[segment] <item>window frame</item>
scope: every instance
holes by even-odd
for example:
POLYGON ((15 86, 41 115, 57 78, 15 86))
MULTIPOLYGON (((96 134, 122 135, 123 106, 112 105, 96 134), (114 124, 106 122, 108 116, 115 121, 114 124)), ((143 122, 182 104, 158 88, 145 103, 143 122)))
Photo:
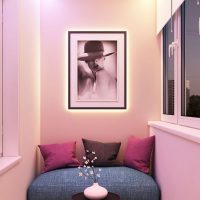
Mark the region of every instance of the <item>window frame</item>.
MULTIPOLYGON (((168 51, 168 46, 166 50, 164 50, 164 34, 162 30, 161 41, 161 61, 161 69, 162 67, 161 74, 161 81, 162 85, 161 96, 161 105, 162 107, 161 120, 164 121, 177 124, 178 122, 177 118, 178 114, 177 104, 176 104, 178 96, 177 93, 177 78, 178 74, 177 69, 177 51, 174 51, 174 115, 172 115, 164 114, 164 92, 165 90, 164 85, 165 87, 164 82, 165 78, 163 77, 165 76, 164 71, 165 71, 164 66, 164 51, 168 51)), ((179 12, 176 12, 175 15, 174 19, 173 24, 174 40, 177 39, 177 28, 176 28, 178 21, 177 23, 179 12)), ((167 23, 171 23, 170 21, 167 23)))
POLYGON ((180 63, 178 67, 178 73, 179 75, 178 80, 181 85, 178 87, 180 88, 179 91, 178 96, 181 100, 179 104, 178 111, 178 124, 186 126, 195 128, 200 129, 200 118, 190 117, 186 116, 182 116, 182 107, 183 103, 182 96, 183 86, 185 89, 185 79, 183 79, 183 77, 185 74, 185 69, 183 69, 183 65, 181 64, 185 63, 184 55, 184 51, 182 50, 184 46, 185 42, 184 38, 183 38, 185 27, 185 1, 181 7, 181 13, 182 13, 180 21, 181 21, 180 25, 179 26, 179 30, 182 31, 178 34, 180 34, 181 42, 181 47, 182 47, 179 53, 179 61, 180 63))
POLYGON ((3 157, 18 157, 20 152, 19 151, 19 145, 20 137, 19 130, 20 132, 19 117, 19 101, 20 89, 19 85, 20 67, 20 53, 19 44, 20 38, 19 25, 19 6, 18 2, 12 2, 12 7, 10 2, 5 1, 2 5, 3 7, 3 67, 3 157), (12 57, 10 60, 10 53, 12 57))
POLYGON ((2 48, 3 49, 2 56, 2 68, 3 66, 2 74, 2 80, 3 90, 2 97, 3 105, 2 103, 3 112, 2 122, 3 138, 2 157, 0 157, 0 175, 6 172, 17 164, 18 164, 21 159, 20 152, 20 128, 19 119, 20 115, 19 110, 19 106, 20 98, 19 100, 20 92, 19 82, 20 78, 20 56, 19 41, 20 37, 19 33, 19 5, 17 1, 12 2, 0 0, 2 3, 2 15, 4 19, 2 25, 3 25, 2 34, 3 39, 2 48), (10 60, 10 54, 13 57, 10 60))
MULTIPOLYGON (((161 51, 162 73, 162 82, 161 101, 162 111, 161 116, 161 120, 164 121, 181 125, 194 128, 200 129, 200 118, 190 117, 186 116, 182 116, 182 109, 181 109, 184 102, 182 98, 183 94, 182 96, 183 86, 185 89, 185 79, 181 78, 185 75, 185 70, 184 70, 182 65, 185 61, 184 57, 184 53, 183 49, 185 41, 183 37, 183 33, 185 25, 185 18, 184 14, 185 4, 184 2, 180 9, 179 8, 175 14, 174 31, 175 36, 177 33, 178 47, 174 53, 174 93, 174 115, 170 115, 164 114, 164 107, 163 102, 164 100, 163 95, 164 89, 163 91, 164 83, 163 85, 164 77, 164 67, 163 62, 164 58, 163 49, 163 44, 164 38, 163 33, 162 31, 161 44, 161 51)), ((174 38, 176 41, 176 36, 174 38)))

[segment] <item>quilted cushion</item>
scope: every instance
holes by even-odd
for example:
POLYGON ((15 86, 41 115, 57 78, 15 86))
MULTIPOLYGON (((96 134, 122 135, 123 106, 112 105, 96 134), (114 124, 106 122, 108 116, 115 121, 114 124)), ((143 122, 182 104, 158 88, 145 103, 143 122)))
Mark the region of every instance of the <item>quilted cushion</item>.
POLYGON ((76 157, 76 142, 74 141, 69 141, 64 143, 58 144, 54 144, 38 145, 40 149, 42 155, 44 159, 44 169, 43 171, 45 172, 60 168, 69 167, 76 167, 80 165, 80 164, 77 158, 76 157))
POLYGON ((145 173, 150 173, 151 163, 151 157, 153 152, 155 140, 155 136, 153 136, 145 138, 138 138, 134 136, 130 136, 128 140, 127 149, 125 153, 124 160, 124 165, 130 167, 131 167, 145 173))
POLYGON ((117 160, 117 156, 121 145, 121 142, 114 142, 104 143, 102 142, 85 139, 83 137, 82 141, 84 146, 85 152, 87 157, 90 158, 90 155, 87 154, 87 150, 91 151, 90 152, 94 151, 97 158, 93 164, 93 166, 109 167, 114 166, 121 166, 122 164, 117 160))
MULTIPOLYGON (((159 200, 159 191, 158 187, 156 183, 152 177, 148 175, 128 167, 102 167, 101 176, 99 180, 99 184, 107 188, 108 191, 113 192, 119 194, 122 200, 159 200)), ((67 168, 65 169, 61 169, 48 172, 40 175, 33 181, 28 190, 28 200, 71 200, 72 195, 83 191, 86 187, 91 186, 92 182, 88 179, 86 180, 82 177, 78 176, 79 172, 78 168, 67 168)))

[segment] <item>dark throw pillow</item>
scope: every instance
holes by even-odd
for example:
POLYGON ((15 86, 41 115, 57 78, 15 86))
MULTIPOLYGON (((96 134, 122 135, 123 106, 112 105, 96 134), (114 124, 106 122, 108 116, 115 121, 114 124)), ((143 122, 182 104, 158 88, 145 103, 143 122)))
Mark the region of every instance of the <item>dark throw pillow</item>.
POLYGON ((76 157, 76 143, 75 141, 72 141, 68 142, 60 144, 56 144, 38 145, 38 146, 40 149, 42 156, 44 160, 44 169, 43 171, 45 172, 53 170, 60 168, 69 167, 76 167, 80 165, 80 164, 77 158, 76 157))
POLYGON ((124 165, 138 170, 147 174, 151 173, 150 172, 151 166, 151 160, 154 148, 155 142, 155 136, 153 136, 145 138, 137 138, 133 136, 131 136, 130 138, 129 136, 127 147, 124 158, 124 165))
POLYGON ((82 139, 86 155, 88 156, 86 150, 89 150, 90 152, 94 151, 97 158, 93 164, 93 166, 103 166, 101 167, 110 166, 121 166, 122 164, 120 161, 116 160, 121 144, 121 142, 115 142, 105 143, 97 141, 94 141, 86 139, 82 139))

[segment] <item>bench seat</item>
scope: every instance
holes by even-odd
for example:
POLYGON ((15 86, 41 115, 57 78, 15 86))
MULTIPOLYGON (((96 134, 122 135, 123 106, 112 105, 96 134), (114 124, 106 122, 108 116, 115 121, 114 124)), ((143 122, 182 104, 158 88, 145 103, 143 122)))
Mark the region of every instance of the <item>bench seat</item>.
MULTIPOLYGON (((159 189, 154 179, 150 176, 136 170, 126 167, 123 166, 119 167, 101 167, 102 171, 98 183, 109 191, 120 195, 120 200, 159 200, 160 194, 159 189)), ((66 168, 64 169, 60 169, 44 173, 38 176, 31 184, 28 190, 28 200, 71 200, 72 195, 83 191, 87 187, 93 185, 90 179, 85 180, 84 178, 79 176, 79 170, 76 168, 66 168)))

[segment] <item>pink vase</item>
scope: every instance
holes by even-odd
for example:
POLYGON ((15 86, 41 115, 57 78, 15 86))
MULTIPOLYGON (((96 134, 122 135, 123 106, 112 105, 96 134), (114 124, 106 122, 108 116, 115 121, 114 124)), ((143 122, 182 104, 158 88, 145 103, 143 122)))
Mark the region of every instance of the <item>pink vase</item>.
POLYGON ((84 196, 89 199, 96 200, 104 199, 107 195, 108 193, 107 189, 101 186, 97 183, 93 183, 93 185, 89 187, 87 187, 84 191, 84 196))

